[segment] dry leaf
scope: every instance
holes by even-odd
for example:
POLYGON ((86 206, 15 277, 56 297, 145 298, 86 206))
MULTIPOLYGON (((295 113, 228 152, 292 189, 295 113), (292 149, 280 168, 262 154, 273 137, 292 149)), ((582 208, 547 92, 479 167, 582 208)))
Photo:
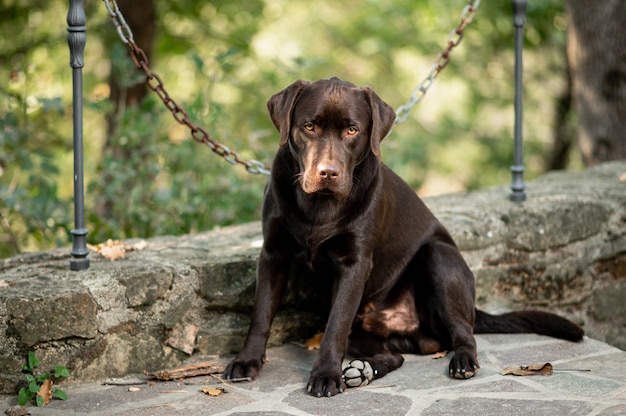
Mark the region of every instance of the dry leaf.
POLYGON ((141 241, 137 243, 132 246, 133 250, 140 251, 147 247, 148 243, 144 240, 141 241))
POLYGON ((306 341, 306 345, 308 350, 312 350, 319 349, 320 347, 323 336, 323 332, 319 332, 311 338, 306 341))
POLYGON ((626 173, 624 173, 620 176, 619 181, 622 183, 626 183, 626 173))
POLYGON ((110 239, 105 242, 95 245, 87 244, 87 248, 100 254, 106 258, 112 260, 114 260, 125 257, 126 252, 137 250, 138 251, 143 250, 148 244, 143 240, 133 245, 129 245, 125 243, 118 240, 112 240, 110 239))
POLYGON ((542 375, 547 376, 553 374, 553 366, 549 363, 541 363, 539 364, 533 364, 526 366, 512 366, 504 368, 500 371, 501 375, 515 375, 519 376, 536 375, 542 375))
POLYGON ((126 252, 124 246, 118 245, 116 246, 111 246, 103 247, 100 252, 100 254, 104 256, 106 258, 111 260, 115 260, 124 257, 126 252))
POLYGON ((48 379, 44 381, 40 387, 39 392, 38 390, 37 395, 42 397, 44 401, 44 405, 47 405, 48 403, 52 398, 52 380, 48 379))
POLYGON ((9 287, 10 285, 9 283, 4 280, 0 280, 0 288, 9 287))
POLYGON ((100 254, 106 258, 111 260, 115 260, 124 257, 126 252, 127 247, 129 248, 131 247, 118 240, 114 240, 109 239, 105 243, 101 243, 94 246, 90 245, 86 246, 91 250, 100 254))
POLYGON ((438 359, 445 358, 447 355, 447 351, 441 351, 436 353, 431 356, 432 359, 438 359))
POLYGON ((30 415, 30 414, 27 409, 21 406, 17 405, 10 407, 5 411, 5 412, 7 416, 23 416, 30 415))
POLYGON ((210 396, 218 396, 222 394, 227 392, 221 387, 214 388, 210 387, 205 387, 201 389, 204 393, 209 395, 210 396))
POLYGON ((136 392, 141 391, 141 389, 137 387, 129 387, 128 390, 130 392, 136 392))

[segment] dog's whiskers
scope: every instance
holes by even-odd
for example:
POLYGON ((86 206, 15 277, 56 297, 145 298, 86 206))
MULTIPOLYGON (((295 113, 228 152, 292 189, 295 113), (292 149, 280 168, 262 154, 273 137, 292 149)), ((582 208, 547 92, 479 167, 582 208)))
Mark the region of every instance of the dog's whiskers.
POLYGON ((299 172, 293 176, 293 185, 297 185, 300 180, 301 177, 303 177, 303 173, 299 172))

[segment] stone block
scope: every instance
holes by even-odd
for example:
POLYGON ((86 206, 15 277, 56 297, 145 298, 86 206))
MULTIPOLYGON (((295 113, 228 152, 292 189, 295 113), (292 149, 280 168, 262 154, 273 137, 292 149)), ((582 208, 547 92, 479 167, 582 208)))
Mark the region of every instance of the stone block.
POLYGON ((507 268, 507 272, 500 275, 491 293, 498 293, 519 303, 531 305, 553 305, 574 304, 582 301, 592 292, 592 283, 590 274, 585 274, 579 264, 570 257, 548 265, 542 262, 536 263, 530 260, 524 265, 516 265, 507 268))
POLYGON ((440 221, 452 235, 458 247, 462 250, 466 251, 483 249, 500 243, 504 238, 503 233, 504 223, 497 217, 492 215, 488 212, 478 210, 474 212, 454 213, 448 212, 434 213, 440 221))
POLYGON ((137 266, 127 265, 123 276, 119 280, 126 290, 126 297, 129 307, 133 307, 146 306, 155 303, 158 299, 163 298, 170 287, 173 279, 171 270, 160 267, 137 266))
POLYGON ((621 280, 609 281, 604 287, 598 288, 593 292, 593 300, 591 312, 593 317, 599 321, 604 321, 613 322, 617 325, 624 327, 626 324, 626 277, 621 280))
POLYGON ((225 312, 209 312, 204 317, 203 321, 198 323, 199 329, 196 342, 196 350, 203 355, 236 353, 241 347, 245 339, 250 321, 249 313, 245 314, 241 313, 225 312))
POLYGON ((7 308, 10 314, 9 326, 14 332, 22 345, 29 347, 38 343, 72 337, 93 338, 97 335, 97 305, 86 289, 82 291, 61 293, 56 295, 37 298, 30 298, 8 299, 7 308))
POLYGON ((233 308, 252 307, 254 300, 254 294, 256 279, 256 260, 244 258, 245 259, 229 259, 226 261, 215 262, 208 264, 202 266, 198 271, 200 282, 200 295, 209 303, 211 308, 233 308))
POLYGON ((608 221, 611 213, 607 206, 590 200, 577 200, 575 195, 566 197, 557 195, 553 197, 545 197, 535 198, 511 210, 507 217, 509 230, 507 241, 510 248, 528 251, 538 251, 566 245, 573 242, 582 240, 599 232, 608 221))
POLYGON ((74 379, 93 380, 121 377, 128 374, 140 374, 144 371, 155 371, 167 368, 176 368, 187 355, 163 344, 162 340, 151 334, 141 333, 133 335, 125 333, 107 334, 105 346, 88 364, 77 366, 72 370, 71 374, 74 379))

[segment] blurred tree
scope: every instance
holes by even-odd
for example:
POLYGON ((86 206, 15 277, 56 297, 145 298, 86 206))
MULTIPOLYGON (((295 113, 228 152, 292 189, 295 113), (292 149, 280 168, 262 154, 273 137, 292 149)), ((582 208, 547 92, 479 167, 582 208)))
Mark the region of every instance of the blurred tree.
POLYGON ((545 166, 545 171, 565 169, 568 165, 574 139, 574 129, 571 122, 572 114, 572 88, 571 75, 569 70, 569 66, 566 62, 564 72, 566 81, 566 85, 561 95, 556 98, 553 126, 553 138, 552 149, 547 155, 545 166))
MULTIPOLYGON (((147 60, 151 59, 155 40, 156 24, 156 8, 153 0, 135 0, 130 2, 124 1, 119 2, 119 7, 127 22, 132 29, 134 40, 145 53, 147 60)), ((112 58, 112 66, 109 80, 110 90, 109 98, 114 104, 113 114, 119 115, 127 105, 138 105, 144 98, 148 90, 143 76, 129 76, 128 71, 127 60, 116 59, 112 58)), ((118 38, 115 43, 120 43, 118 38)))
POLYGON ((578 143, 586 165, 591 165, 610 160, 626 159, 626 80, 626 2, 622 0, 567 0, 566 5, 568 24, 568 56, 572 79, 573 97, 579 121, 578 128, 578 143))
MULTIPOLYGON (((115 38, 115 42, 109 42, 111 69, 109 76, 109 99, 112 105, 107 120, 106 140, 103 149, 103 158, 116 166, 122 166, 133 157, 131 153, 146 154, 141 148, 146 142, 141 140, 136 141, 136 146, 120 145, 120 137, 117 127, 127 108, 139 106, 144 99, 148 91, 143 74, 137 72, 134 64, 127 59, 128 49, 115 38)), ((150 61, 155 40, 156 24, 156 10, 153 0, 119 1, 119 8, 125 20, 132 29, 134 42, 144 51, 146 58, 150 61)), ((110 220, 117 213, 115 209, 116 202, 121 196, 110 192, 98 192, 94 209, 105 220, 110 220)), ((100 182, 104 187, 108 187, 117 180, 118 173, 113 170, 104 169, 101 173, 100 182)), ((136 180, 131 176, 125 186, 119 189, 124 193, 126 187, 132 187, 136 180)), ((155 171, 152 177, 148 175, 142 179, 148 182, 154 181, 155 171)))

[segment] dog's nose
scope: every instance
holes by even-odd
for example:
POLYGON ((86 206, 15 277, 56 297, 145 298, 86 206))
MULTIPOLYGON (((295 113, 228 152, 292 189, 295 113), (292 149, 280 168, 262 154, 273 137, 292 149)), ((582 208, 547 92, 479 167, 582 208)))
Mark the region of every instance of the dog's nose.
POLYGON ((339 174, 339 168, 336 164, 328 163, 321 162, 323 163, 318 164, 317 169, 318 175, 320 179, 327 180, 334 180, 338 178, 339 174))

